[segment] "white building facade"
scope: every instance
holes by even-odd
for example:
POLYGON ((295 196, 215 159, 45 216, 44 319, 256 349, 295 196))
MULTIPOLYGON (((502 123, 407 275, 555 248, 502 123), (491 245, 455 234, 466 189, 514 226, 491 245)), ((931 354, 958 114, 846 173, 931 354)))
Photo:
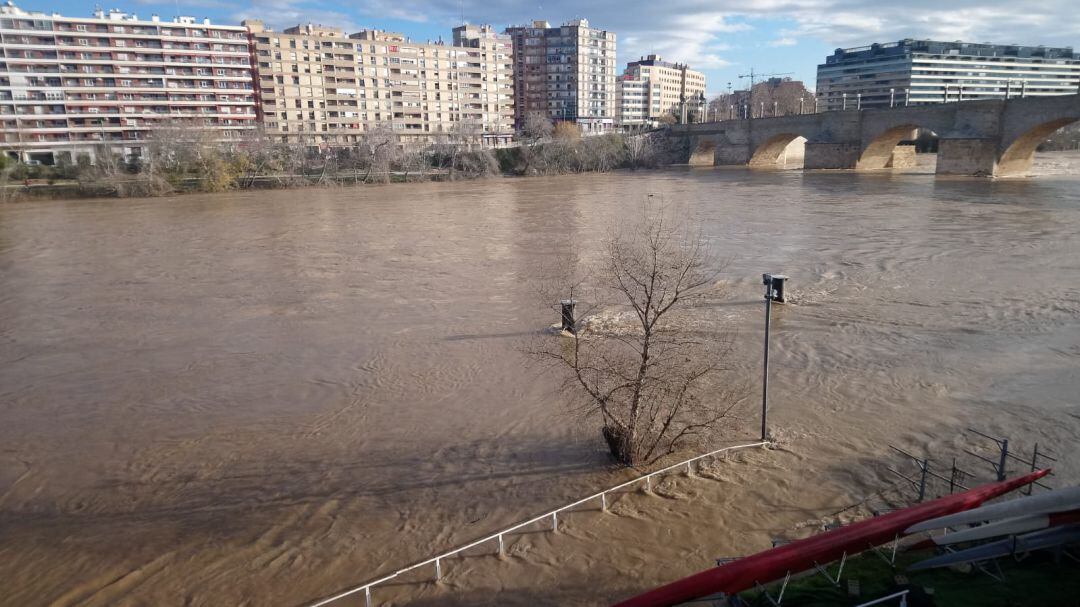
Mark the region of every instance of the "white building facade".
POLYGON ((617 125, 626 127, 641 126, 649 123, 648 101, 649 97, 649 82, 624 75, 619 78, 616 85, 617 97, 617 125))
POLYGON ((1080 86, 1080 56, 1071 48, 963 43, 905 39, 898 42, 837 50, 817 69, 817 94, 822 111, 847 109, 942 103, 963 100, 1075 94, 1080 86))
POLYGON ((650 55, 637 61, 628 63, 624 73, 624 77, 645 82, 647 98, 646 118, 655 121, 666 115, 674 116, 682 121, 684 109, 698 110, 704 105, 706 85, 706 76, 702 73, 691 69, 685 64, 667 62, 657 55, 650 55))
POLYGON ((117 11, 96 11, 91 18, 76 18, 21 10, 10 3, 0 8, 0 148, 10 156, 50 163, 62 157, 72 162, 81 154, 91 155, 104 148, 130 158, 141 155, 149 136, 156 128, 184 126, 213 129, 224 140, 237 139, 256 128, 256 114, 246 28, 218 25, 181 16, 168 23, 155 17, 148 21, 117 11))

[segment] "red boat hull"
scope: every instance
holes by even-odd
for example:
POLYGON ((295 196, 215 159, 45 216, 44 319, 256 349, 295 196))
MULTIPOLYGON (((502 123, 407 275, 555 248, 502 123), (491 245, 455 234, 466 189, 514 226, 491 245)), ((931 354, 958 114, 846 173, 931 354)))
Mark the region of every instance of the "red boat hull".
POLYGON ((839 528, 737 560, 652 590, 617 604, 616 607, 656 607, 674 605, 721 592, 731 594, 782 578, 788 573, 797 573, 811 568, 816 564, 826 564, 840 558, 845 554, 855 554, 871 547, 891 541, 909 527, 921 521, 974 508, 989 500, 1028 484, 1048 474, 1050 470, 1040 470, 1019 478, 986 485, 839 528))

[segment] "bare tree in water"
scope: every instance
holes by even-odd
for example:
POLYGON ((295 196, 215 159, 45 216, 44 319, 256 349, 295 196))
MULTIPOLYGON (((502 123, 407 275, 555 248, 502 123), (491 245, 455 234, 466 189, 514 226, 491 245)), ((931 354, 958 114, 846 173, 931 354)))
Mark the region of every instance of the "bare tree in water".
POLYGON ((546 336, 530 353, 565 372, 564 388, 586 415, 600 419, 602 434, 616 460, 627 465, 647 464, 677 449, 684 442, 704 438, 718 429, 733 410, 739 390, 725 380, 732 341, 725 335, 700 328, 700 304, 719 294, 718 279, 722 267, 707 252, 701 236, 689 229, 687 222, 664 209, 645 208, 639 220, 613 232, 605 243, 602 257, 595 267, 574 277, 574 261, 563 261, 558 271, 561 277, 547 282, 541 290, 547 302, 556 294, 578 300, 583 320, 575 332, 563 332, 560 337, 546 336))

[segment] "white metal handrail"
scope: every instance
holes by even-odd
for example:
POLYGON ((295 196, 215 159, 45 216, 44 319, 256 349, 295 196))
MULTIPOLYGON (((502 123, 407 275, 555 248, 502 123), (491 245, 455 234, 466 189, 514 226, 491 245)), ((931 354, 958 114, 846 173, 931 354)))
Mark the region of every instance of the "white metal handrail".
POLYGON ((363 591, 365 595, 367 607, 371 606, 371 588, 377 585, 391 580, 405 573, 427 565, 435 565, 436 579, 441 578, 441 561, 484 543, 497 540, 500 554, 504 552, 504 541, 503 536, 534 523, 550 518, 552 522, 552 530, 558 530, 558 514, 592 500, 600 499, 602 510, 607 511, 607 494, 640 482, 645 481, 647 488, 651 489, 651 478, 685 466, 688 474, 691 470, 691 465, 695 462, 724 452, 766 445, 767 440, 750 443, 730 446, 705 453, 652 472, 565 505, 469 543, 438 555, 397 570, 390 574, 310 604, 308 607, 320 607, 363 591))
POLYGON ((900 598, 900 607, 906 607, 907 603, 907 596, 911 590, 906 589, 905 590, 864 603, 857 606, 858 607, 866 607, 879 604, 893 599, 900 598))

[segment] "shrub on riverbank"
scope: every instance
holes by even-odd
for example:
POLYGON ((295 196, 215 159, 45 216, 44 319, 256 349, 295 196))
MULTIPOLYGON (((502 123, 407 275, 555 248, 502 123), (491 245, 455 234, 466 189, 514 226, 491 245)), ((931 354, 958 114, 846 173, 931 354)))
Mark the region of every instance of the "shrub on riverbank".
POLYGON ((653 168, 674 162, 674 152, 663 135, 655 133, 633 135, 611 134, 578 138, 555 138, 530 145, 496 150, 500 168, 504 174, 531 176, 591 172, 606 172, 617 169, 653 168))
POLYGON ((322 150, 303 145, 275 142, 258 134, 223 145, 210 131, 186 129, 164 129, 151 135, 141 157, 125 158, 111 153, 105 146, 95 151, 93 163, 89 154, 80 155, 73 162, 62 162, 54 166, 16 164, 4 170, 9 190, 24 182, 18 193, 38 196, 135 197, 167 195, 176 192, 213 192, 251 188, 270 188, 487 178, 500 175, 523 176, 609 171, 622 168, 654 167, 672 162, 672 152, 664 136, 654 133, 630 135, 616 134, 582 137, 576 129, 553 129, 547 137, 533 138, 513 148, 481 149, 452 141, 431 145, 400 145, 392 132, 380 128, 365 134, 355 146, 322 150))

